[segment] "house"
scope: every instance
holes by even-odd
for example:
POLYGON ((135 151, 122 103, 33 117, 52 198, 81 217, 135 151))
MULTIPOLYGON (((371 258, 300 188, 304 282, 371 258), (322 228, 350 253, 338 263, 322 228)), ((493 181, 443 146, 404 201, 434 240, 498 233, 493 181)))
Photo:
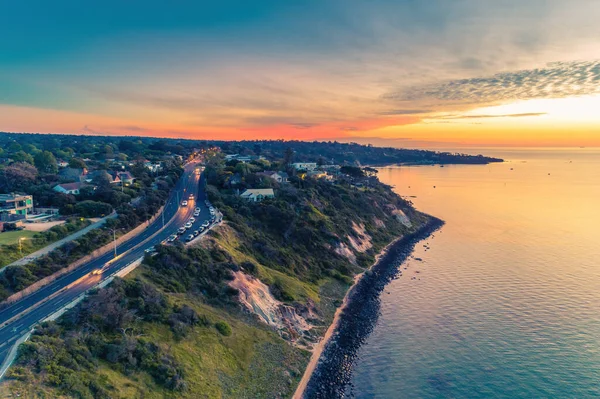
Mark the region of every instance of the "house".
POLYGON ((65 168, 70 164, 67 161, 60 159, 58 160, 57 161, 57 166, 61 168, 65 168))
POLYGON ((274 193, 273 189, 269 188, 270 189, 247 189, 241 194, 241 198, 243 198, 249 201, 259 202, 266 198, 274 198, 274 193))
POLYGON ((33 212, 33 199, 31 195, 19 194, 10 193, 12 194, 0 194, 0 215, 3 220, 10 220, 26 218, 28 214, 33 212))
POLYGON ((288 182, 289 176, 288 174, 284 172, 270 171, 265 171, 267 172, 262 172, 258 174, 269 178, 279 183, 284 183, 288 182))
POLYGON ((133 184, 135 180, 135 178, 130 172, 126 171, 125 172, 121 172, 117 173, 116 178, 117 178, 126 185, 133 184))
POLYGON ((59 184, 53 187, 53 190, 60 193, 67 194, 76 195, 80 194, 80 189, 85 186, 86 186, 86 184, 82 182, 76 182, 72 183, 67 183, 59 184))
POLYGON ((73 168, 67 167, 60 170, 58 174, 61 179, 64 180, 83 182, 86 180, 88 173, 87 169, 83 168, 73 168))
POLYGON ((309 171, 308 170, 307 175, 315 179, 324 179, 331 180, 332 178, 332 176, 325 172, 321 171, 309 171))
POLYGON ((227 182, 230 187, 232 187, 240 185, 242 182, 242 176, 238 173, 236 173, 229 178, 227 182))
POLYGON ((94 170, 86 175, 85 182, 90 183, 94 181, 101 181, 105 180, 110 184, 119 184, 121 181, 117 173, 110 173, 104 170, 94 170))
POLYGON ((314 170, 317 168, 317 164, 315 163, 299 162, 297 163, 293 163, 292 166, 294 169, 299 170, 305 170, 309 171, 314 170))
POLYGON ((144 160, 144 167, 145 167, 153 173, 155 173, 161 170, 162 170, 162 166, 160 162, 156 162, 154 163, 148 160, 144 160))

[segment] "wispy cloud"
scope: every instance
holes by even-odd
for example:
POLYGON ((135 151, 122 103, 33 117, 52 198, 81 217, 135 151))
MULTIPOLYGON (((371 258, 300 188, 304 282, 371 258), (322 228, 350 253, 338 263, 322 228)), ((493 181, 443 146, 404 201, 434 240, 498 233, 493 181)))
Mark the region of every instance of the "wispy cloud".
POLYGON ((512 100, 520 100, 540 98, 558 98, 574 96, 596 94, 600 93, 600 61, 566 62, 551 63, 544 68, 501 73, 488 77, 454 80, 425 85, 409 87, 388 93, 382 96, 386 99, 405 101, 420 101, 429 100, 473 104, 481 104, 512 100))
POLYGON ((493 115, 495 114, 483 115, 485 114, 479 115, 455 115, 443 116, 435 118, 430 119, 477 119, 500 118, 512 118, 529 117, 533 117, 547 115, 547 113, 543 112, 537 113, 529 113, 507 114, 501 114, 493 115))

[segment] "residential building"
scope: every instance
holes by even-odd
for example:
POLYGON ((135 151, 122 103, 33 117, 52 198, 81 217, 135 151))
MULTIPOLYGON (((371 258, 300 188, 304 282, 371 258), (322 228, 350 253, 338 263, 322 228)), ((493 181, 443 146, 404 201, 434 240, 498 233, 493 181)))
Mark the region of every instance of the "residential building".
POLYGON ((286 172, 268 171, 259 173, 261 175, 269 178, 279 183, 284 183, 288 182, 289 176, 286 172))
POLYGON ((266 189, 248 189, 244 191, 241 195, 241 197, 249 201, 258 202, 262 201, 266 198, 274 198, 274 193, 273 189, 270 188, 266 189))
POLYGON ((294 169, 299 170, 305 170, 309 171, 314 170, 317 168, 317 164, 315 163, 299 162, 297 163, 293 163, 292 166, 294 169))
POLYGON ((132 184, 134 183, 135 179, 135 178, 130 172, 126 171, 124 172, 120 172, 114 177, 117 178, 118 178, 120 182, 122 182, 127 185, 132 184))
POLYGON ((62 180, 68 180, 82 182, 86 180, 88 173, 87 169, 83 168, 73 168, 67 167, 60 170, 58 174, 62 180))
POLYGON ((30 195, 10 193, 12 194, 0 194, 0 216, 4 221, 26 218, 29 213, 33 213, 33 197, 30 195))
POLYGON ((80 194, 80 189, 85 186, 88 185, 82 182, 75 182, 73 183, 67 183, 59 184, 53 187, 53 190, 60 193, 67 194, 76 195, 80 194))
POLYGON ((144 167, 145 167, 151 171, 153 173, 157 173, 158 171, 162 170, 162 165, 160 162, 156 162, 154 163, 148 160, 145 160, 144 163, 144 167))
POLYGON ((70 164, 67 161, 60 159, 58 160, 57 161, 57 166, 61 168, 65 168, 70 164))

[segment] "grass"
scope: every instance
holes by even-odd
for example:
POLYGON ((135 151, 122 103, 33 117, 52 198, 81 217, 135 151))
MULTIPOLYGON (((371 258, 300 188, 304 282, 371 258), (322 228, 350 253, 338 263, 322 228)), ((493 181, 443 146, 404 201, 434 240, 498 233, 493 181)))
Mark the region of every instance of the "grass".
MULTIPOLYGON (((37 232, 30 231, 26 230, 19 231, 12 231, 4 232, 0 233, 0 245, 8 245, 17 244, 20 237, 26 238, 27 239, 31 239, 37 232)), ((25 239, 22 244, 25 245, 25 239)))

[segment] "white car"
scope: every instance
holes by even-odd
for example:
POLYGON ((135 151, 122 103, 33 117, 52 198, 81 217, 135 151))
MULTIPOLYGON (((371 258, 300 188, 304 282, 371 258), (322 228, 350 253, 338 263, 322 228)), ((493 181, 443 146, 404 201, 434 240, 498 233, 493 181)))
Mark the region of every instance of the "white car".
POLYGON ((173 242, 178 239, 177 235, 172 235, 166 240, 169 242, 173 242))
POLYGON ((201 213, 199 212, 201 212, 201 208, 197 207, 196 207, 194 211, 195 212, 201 213))
POLYGON ((200 216, 200 212, 194 212, 194 217, 199 217, 200 216))
POLYGON ((190 222, 188 222, 184 225, 185 229, 188 229, 192 227, 192 223, 190 222))
POLYGON ((205 221, 202 225, 202 227, 206 228, 207 227, 211 224, 207 221, 205 221))
POLYGON ((189 242, 194 239, 194 235, 192 234, 191 234, 186 237, 186 241, 189 242))
POLYGON ((185 201, 182 201, 181 206, 185 206, 184 207, 188 205, 188 201, 187 200, 183 200, 185 201))
POLYGON ((177 233, 179 234, 183 234, 186 230, 186 228, 185 227, 181 227, 179 228, 177 233))
POLYGON ((190 200, 193 200, 195 198, 194 194, 190 194, 189 197, 190 200))
POLYGON ((192 216, 189 220, 189 222, 193 224, 194 222, 195 224, 196 219, 193 217, 192 216))

